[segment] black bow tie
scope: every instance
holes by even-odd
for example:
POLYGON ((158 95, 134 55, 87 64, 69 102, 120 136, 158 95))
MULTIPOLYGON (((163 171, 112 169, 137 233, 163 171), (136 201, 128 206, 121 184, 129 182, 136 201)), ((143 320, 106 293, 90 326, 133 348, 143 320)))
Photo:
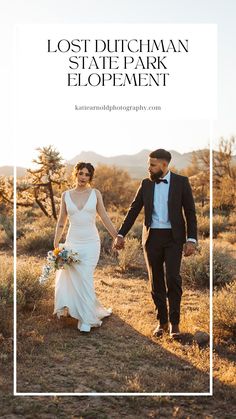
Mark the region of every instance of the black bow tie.
POLYGON ((160 184, 158 183, 162 182, 166 184, 168 184, 168 183, 167 179, 162 179, 160 178, 156 180, 155 183, 160 184))

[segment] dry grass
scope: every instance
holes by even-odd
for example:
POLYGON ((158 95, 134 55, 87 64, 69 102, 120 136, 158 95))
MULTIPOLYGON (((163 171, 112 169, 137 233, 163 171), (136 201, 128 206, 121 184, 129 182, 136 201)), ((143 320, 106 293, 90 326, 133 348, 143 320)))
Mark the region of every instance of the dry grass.
POLYGON ((44 299, 49 298, 50 280, 43 286, 40 285, 39 280, 42 270, 42 265, 46 261, 35 257, 25 258, 27 257, 18 258, 17 267, 17 305, 18 311, 25 309, 36 308, 43 298, 44 299))
MULTIPOLYGON (((0 283, 0 336, 7 337, 12 336, 12 329, 13 325, 12 318, 13 291, 13 257, 10 256, 6 257, 5 253, 0 253, 0 264, 1 268, 0 283)), ((1 337, 0 339, 0 345, 1 343, 1 337)))
MULTIPOLYGON (((210 279, 210 249, 209 240, 200 241, 201 252, 190 257, 182 259, 181 272, 184 284, 188 287, 194 289, 209 289, 210 279)), ((215 240, 214 243, 213 268, 213 283, 214 287, 221 287, 232 281, 235 270, 236 264, 235 256, 232 247, 229 243, 225 242, 222 244, 220 240, 215 240)))
POLYGON ((28 231, 26 235, 21 237, 18 241, 18 252, 21 254, 25 253, 26 254, 45 255, 47 251, 48 251, 53 247, 54 229, 51 225, 51 227, 47 227, 42 230, 39 227, 32 231, 28 231))
POLYGON ((235 338, 236 336, 236 280, 229 284, 228 284, 220 290, 216 291, 214 297, 214 331, 215 337, 220 338, 228 338, 226 337, 235 338))
MULTIPOLYGON (((184 342, 172 342, 168 336, 160 341, 155 340, 151 335, 156 323, 154 311, 147 282, 147 274, 141 270, 122 272, 114 261, 108 256, 102 260, 96 272, 95 283, 98 296, 105 306, 113 306, 113 316, 104 320, 102 327, 94 330, 88 335, 81 334, 76 328, 76 321, 70 318, 58 320, 52 316, 53 306, 53 288, 47 290, 45 295, 31 311, 20 310, 18 316, 18 391, 93 392, 195 392, 208 391, 209 377, 209 347, 200 347, 190 339, 184 342)), ((1 417, 50 418, 142 418, 176 417, 201 418, 225 418, 234 416, 235 363, 234 365, 235 339, 227 337, 226 343, 221 336, 215 343, 214 359, 215 393, 214 397, 131 397, 127 398, 111 397, 47 397, 12 397, 11 347, 12 341, 10 335, 1 339, 2 353, 0 360, 1 373, 0 390, 3 395, 1 403, 1 417), (230 405, 230 416, 226 416, 230 405)), ((197 330, 208 331, 209 310, 208 293, 203 290, 185 289, 183 296, 181 330, 191 337, 197 330)), ((43 259, 30 257, 27 262, 38 269, 43 259)), ((20 267, 27 263, 26 257, 19 257, 20 267)))
POLYGON ((124 273, 127 269, 133 269, 137 267, 142 267, 144 262, 143 257, 142 247, 139 240, 135 238, 131 238, 126 240, 125 248, 119 252, 118 261, 119 261, 119 265, 121 269, 124 273))
POLYGON ((219 237, 219 239, 227 242, 233 245, 236 244, 236 236, 235 225, 234 228, 232 231, 227 231, 220 233, 218 237, 219 237))
MULTIPOLYGON (((146 281, 139 277, 127 279, 110 267, 99 267, 96 273, 96 287, 100 300, 108 307, 113 306, 113 313, 111 317, 105 320, 101 328, 95 329, 88 335, 80 334, 76 328, 76 321, 70 318, 58 320, 52 316, 53 307, 51 301, 45 302, 34 311, 29 314, 19 313, 18 330, 18 391, 53 391, 57 392, 64 391, 73 392, 77 391, 88 392, 179 392, 204 392, 208 391, 209 367, 209 352, 207 347, 202 349, 195 344, 185 345, 172 341, 167 337, 162 341, 156 341, 151 335, 156 322, 149 291, 146 281)), ((201 318, 201 305, 197 304, 202 295, 186 292, 183 299, 183 330, 193 334, 200 327, 193 319, 201 318)), ((201 330, 208 330, 207 322, 200 325, 201 330)))
MULTIPOLYGON (((80 334, 76 328, 76 321, 70 318, 58 320, 52 316, 53 306, 51 301, 45 302, 29 315, 19 313, 18 360, 18 391, 65 391, 74 392, 82 388, 83 392, 96 391, 107 392, 164 392, 193 391, 203 392, 208 390, 208 375, 209 357, 208 348, 199 350, 198 346, 190 345, 184 346, 179 343, 172 343, 168 337, 162 342, 157 342, 152 336, 152 331, 156 324, 154 312, 147 283, 143 279, 138 277, 127 280, 119 272, 111 274, 111 268, 101 267, 96 271, 96 288, 99 296, 104 305, 113 307, 113 315, 105 320, 101 328, 95 329, 88 335, 80 334)), ((192 311, 193 298, 192 294, 185 293, 183 305, 185 312, 192 311)), ((183 328, 190 333, 194 333, 198 326, 186 321, 189 315, 185 314, 183 328)), ((201 317, 200 309, 198 305, 198 316, 201 317)), ((207 323, 203 329, 207 330, 207 323)))

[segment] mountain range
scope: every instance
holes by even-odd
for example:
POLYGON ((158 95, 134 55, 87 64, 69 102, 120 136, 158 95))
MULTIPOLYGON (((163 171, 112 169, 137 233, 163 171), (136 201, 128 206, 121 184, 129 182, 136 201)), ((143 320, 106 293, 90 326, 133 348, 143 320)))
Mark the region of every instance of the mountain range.
MULTIPOLYGON (((147 162, 150 150, 144 149, 137 153, 132 155, 119 155, 110 157, 106 157, 98 154, 92 151, 83 151, 70 160, 66 161, 66 164, 69 168, 77 163, 77 162, 82 161, 91 162, 95 167, 99 164, 114 165, 128 171, 132 178, 136 178, 138 179, 147 176, 147 162)), ((179 153, 174 150, 170 150, 172 155, 171 166, 174 166, 177 170, 183 169, 190 165, 193 152, 183 153, 184 154, 179 153)), ((2 166, 0 169, 0 176, 9 176, 13 175, 13 168, 10 166, 2 166)), ((21 177, 25 175, 27 169, 22 167, 17 167, 17 176, 21 177)), ((233 157, 234 162, 236 162, 236 156, 233 157)))
MULTIPOLYGON (((94 165, 102 164, 109 165, 114 165, 119 167, 129 172, 130 176, 134 178, 141 178, 147 176, 147 165, 148 157, 151 151, 146 149, 132 155, 119 155, 111 157, 106 157, 90 151, 84 151, 79 154, 67 162, 70 165, 75 165, 77 162, 82 161, 90 162, 94 165)), ((191 162, 192 152, 181 154, 173 150, 170 150, 172 156, 171 165, 174 166, 178 169, 182 169, 188 166, 191 162)))

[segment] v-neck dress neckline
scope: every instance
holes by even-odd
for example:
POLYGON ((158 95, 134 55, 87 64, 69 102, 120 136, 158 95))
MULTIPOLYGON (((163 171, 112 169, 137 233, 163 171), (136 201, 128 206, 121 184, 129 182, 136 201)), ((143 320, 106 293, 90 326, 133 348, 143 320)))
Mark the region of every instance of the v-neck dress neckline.
POLYGON ((87 200, 86 201, 84 205, 81 209, 79 209, 71 197, 70 191, 68 191, 68 194, 71 201, 74 206, 77 210, 77 211, 82 212, 84 210, 87 205, 92 194, 94 190, 95 189, 92 189, 89 195, 87 200))

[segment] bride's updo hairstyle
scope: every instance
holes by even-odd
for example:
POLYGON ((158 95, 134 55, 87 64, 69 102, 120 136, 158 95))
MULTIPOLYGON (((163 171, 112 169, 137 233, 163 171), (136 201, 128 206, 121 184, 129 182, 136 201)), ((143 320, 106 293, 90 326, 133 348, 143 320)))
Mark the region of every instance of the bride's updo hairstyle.
POLYGON ((95 170, 93 165, 90 163, 82 162, 78 162, 74 167, 73 169, 72 176, 74 180, 76 180, 78 172, 83 169, 86 168, 90 174, 89 183, 91 183, 93 179, 95 170))

